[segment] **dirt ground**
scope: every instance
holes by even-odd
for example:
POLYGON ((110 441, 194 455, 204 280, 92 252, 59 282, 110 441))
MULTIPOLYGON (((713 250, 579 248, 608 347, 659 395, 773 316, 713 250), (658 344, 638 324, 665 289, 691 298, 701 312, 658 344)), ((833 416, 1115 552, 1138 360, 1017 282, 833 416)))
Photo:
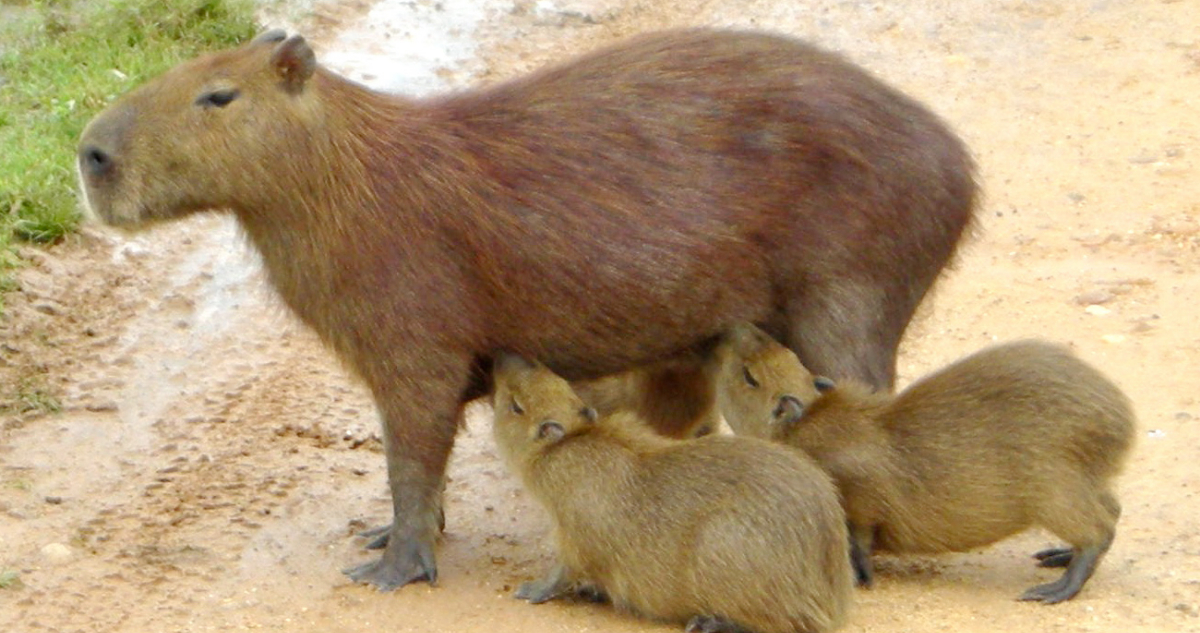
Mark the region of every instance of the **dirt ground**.
MULTIPOLYGON (((1139 417, 1138 445, 1119 489, 1125 510, 1114 547, 1085 591, 1071 603, 1050 607, 1013 601, 1024 588, 1050 578, 1028 556, 1054 539, 1036 531, 969 554, 882 560, 876 588, 860 592, 848 631, 1200 631, 1200 463, 1200 325, 1200 173, 1200 5, 1186 0, 1005 1, 937 0, 886 3, 824 0, 491 0, 383 1, 278 9, 265 20, 305 29, 328 65, 375 85, 413 93, 499 80, 634 33, 677 25, 750 25, 805 37, 840 51, 932 106, 962 134, 978 157, 985 196, 980 229, 910 328, 900 359, 901 384, 992 342, 1034 336, 1064 341, 1113 377, 1134 399, 1139 417)), ((486 406, 477 406, 457 442, 447 494, 447 529, 440 551, 440 583, 383 593, 349 583, 338 570, 371 557, 355 533, 390 517, 376 416, 368 398, 326 350, 273 299, 241 237, 227 218, 209 215, 130 237, 90 229, 54 249, 25 249, 19 289, 8 293, 0 330, 0 585, 0 629, 8 631, 671 631, 677 627, 639 621, 594 604, 530 605, 510 598, 511 589, 550 564, 546 519, 496 460, 486 406), (61 413, 22 411, 52 397, 61 402, 61 413)))

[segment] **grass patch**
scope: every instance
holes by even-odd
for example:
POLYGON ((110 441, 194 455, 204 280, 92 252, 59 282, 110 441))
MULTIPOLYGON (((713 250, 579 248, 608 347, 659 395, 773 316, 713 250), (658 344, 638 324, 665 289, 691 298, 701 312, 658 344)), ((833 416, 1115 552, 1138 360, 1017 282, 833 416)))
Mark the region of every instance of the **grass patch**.
POLYGON ((18 379, 10 394, 6 394, 7 404, 0 404, 0 412, 14 413, 20 415, 33 413, 52 414, 61 412, 62 408, 61 401, 46 384, 43 374, 31 374, 18 379))
POLYGON ((16 263, 11 251, 16 240, 53 243, 76 227, 78 220, 74 166, 75 146, 86 123, 116 97, 183 60, 206 50, 223 48, 253 36, 257 31, 252 0, 0 0, 0 269, 2 279, 16 263))
POLYGON ((22 585, 18 571, 9 569, 0 570, 0 589, 20 588, 22 585))

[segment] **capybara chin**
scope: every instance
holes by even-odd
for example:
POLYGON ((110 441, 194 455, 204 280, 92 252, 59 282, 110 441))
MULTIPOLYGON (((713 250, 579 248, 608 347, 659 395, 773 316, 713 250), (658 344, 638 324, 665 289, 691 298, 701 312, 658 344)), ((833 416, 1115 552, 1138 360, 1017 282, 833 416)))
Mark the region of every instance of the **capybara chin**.
POLYGON ((728 399, 742 401, 725 414, 745 417, 729 423, 734 429, 758 426, 758 433, 804 450, 832 475, 841 493, 851 531, 852 554, 860 583, 870 584, 872 548, 900 553, 961 551, 984 546, 1039 524, 1071 546, 1037 553, 1041 567, 1067 567, 1060 580, 1028 589, 1021 598, 1054 604, 1074 597, 1088 580, 1112 542, 1120 508, 1112 487, 1133 442, 1135 419, 1128 399, 1112 382, 1063 347, 1039 341, 1014 342, 985 349, 926 377, 897 395, 876 393, 861 383, 843 382, 812 397, 813 379, 791 352, 772 341, 777 353, 757 355, 771 364, 733 358, 762 384, 756 394, 733 382, 718 385, 728 399), (779 374, 797 376, 796 396, 788 393, 791 386, 766 382, 779 374))
POLYGON ((653 619, 688 623, 688 631, 781 633, 829 631, 843 623, 853 589, 845 521, 832 481, 819 467, 801 453, 759 439, 716 436, 684 441, 662 438, 632 416, 619 414, 598 419, 564 380, 542 366, 517 356, 503 355, 495 365, 494 436, 506 463, 548 512, 554 525, 559 562, 545 579, 523 585, 516 595, 537 604, 583 587, 607 595, 617 607, 653 619))
POLYGON ((492 353, 501 348, 537 358, 568 380, 587 380, 668 359, 745 320, 761 323, 824 374, 890 386, 896 348, 909 319, 971 222, 976 194, 972 160, 960 140, 926 108, 841 58, 790 38, 755 32, 696 29, 651 33, 506 83, 421 100, 371 91, 320 66, 303 38, 272 31, 243 46, 188 61, 123 97, 89 123, 80 140, 78 164, 86 204, 99 219, 132 227, 205 209, 229 209, 261 254, 269 280, 285 301, 369 386, 381 414, 394 513, 383 558, 349 571, 352 577, 385 589, 436 576, 434 556, 444 469, 464 402, 486 394, 492 353))

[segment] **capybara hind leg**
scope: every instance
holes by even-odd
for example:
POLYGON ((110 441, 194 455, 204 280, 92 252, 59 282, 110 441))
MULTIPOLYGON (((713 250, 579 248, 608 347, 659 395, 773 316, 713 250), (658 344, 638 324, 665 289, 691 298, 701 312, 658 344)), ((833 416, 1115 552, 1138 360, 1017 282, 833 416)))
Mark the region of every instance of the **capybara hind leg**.
POLYGON ((863 381, 878 389, 890 390, 894 382, 896 350, 909 315, 907 307, 902 310, 887 304, 887 294, 870 283, 857 284, 847 281, 837 285, 810 287, 788 307, 788 345, 812 373, 829 377, 835 380, 850 378, 863 381))
POLYGON ((642 384, 644 389, 637 413, 661 434, 670 437, 685 439, 711 433, 720 424, 712 380, 701 361, 691 362, 685 359, 646 368, 646 378, 642 384))
POLYGON ((848 523, 849 533, 849 553, 857 585, 868 588, 872 586, 873 580, 873 565, 871 559, 871 555, 873 547, 873 528, 869 526, 856 526, 848 523))
POLYGON ((701 615, 697 615, 692 617, 688 622, 685 629, 685 633, 750 633, 749 630, 728 619, 719 616, 701 615))
POLYGON ((469 369, 469 358, 457 363, 453 356, 439 350, 419 351, 409 349, 408 353, 416 353, 423 362, 421 367, 387 380, 365 372, 380 409, 393 507, 393 519, 382 558, 344 571, 352 580, 368 583, 381 590, 390 590, 418 580, 436 583, 437 575, 434 547, 442 522, 441 501, 445 467, 453 442, 460 410, 459 397, 469 369), (433 357, 442 361, 433 366, 427 361, 433 357))
POLYGON ((558 564, 544 577, 538 580, 522 583, 514 595, 518 599, 526 600, 533 604, 540 604, 558 598, 571 592, 573 583, 565 566, 558 564))
POLYGON ((1032 587, 1023 594, 1020 599, 1027 601, 1039 601, 1046 604, 1055 604, 1073 598, 1082 588, 1091 576, 1111 543, 1111 540, 1101 545, 1082 549, 1074 552, 1066 571, 1060 579, 1054 582, 1032 587))
POLYGON ((1077 486, 1063 485, 1051 501, 1043 510, 1046 516, 1042 520, 1043 525, 1053 533, 1074 545, 1070 552, 1049 550, 1043 561, 1043 567, 1046 561, 1065 564, 1066 570, 1058 581, 1033 587, 1025 592, 1020 598, 1051 604, 1067 600, 1075 596, 1092 575, 1113 541, 1116 520, 1120 513, 1120 506, 1109 491, 1097 491, 1082 479, 1077 486))
POLYGON ((1073 556, 1073 550, 1070 548, 1049 548, 1041 551, 1034 554, 1034 558, 1038 560, 1037 566, 1047 568, 1063 568, 1068 566, 1073 556))

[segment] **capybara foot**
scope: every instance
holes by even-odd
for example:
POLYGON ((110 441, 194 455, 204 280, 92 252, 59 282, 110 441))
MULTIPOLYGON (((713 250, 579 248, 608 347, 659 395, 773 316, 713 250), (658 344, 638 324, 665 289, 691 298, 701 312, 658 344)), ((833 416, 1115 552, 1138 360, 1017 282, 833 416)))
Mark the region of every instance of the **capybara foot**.
POLYGON ((1074 551, 1070 548, 1050 548, 1037 552, 1033 557, 1039 561, 1036 566, 1047 568, 1064 568, 1068 566, 1072 559, 1074 551))
POLYGON ((1035 586, 1024 592, 1020 598, 1023 601, 1038 601, 1047 604, 1052 604, 1064 601, 1073 597, 1078 590, 1068 592, 1065 577, 1054 582, 1035 586))
POLYGON ((377 550, 386 548, 389 538, 392 526, 388 523, 359 533, 358 536, 372 540, 365 545, 365 549, 372 550, 377 550))
MULTIPOLYGON (((366 530, 357 535, 361 537, 371 539, 365 547, 365 549, 372 550, 386 549, 392 529, 392 524, 385 524, 377 527, 366 530)), ((445 518, 444 509, 438 507, 438 526, 439 532, 444 532, 445 524, 445 518)))
POLYGON ((598 586, 593 584, 586 584, 579 587, 575 590, 576 596, 582 600, 593 603, 601 604, 610 602, 610 598, 605 590, 598 586))
POLYGON ((1036 586, 1028 590, 1021 596, 1021 600, 1028 600, 1039 601, 1046 604, 1054 604, 1073 598, 1082 588, 1094 571, 1099 561, 1108 548, 1111 539, 1102 545, 1071 551, 1070 561, 1064 574, 1058 581, 1036 586))
POLYGON ((698 615, 692 617, 687 624, 685 629, 685 633, 746 633, 748 630, 727 619, 718 616, 698 615))
POLYGON ((547 576, 539 580, 522 583, 514 595, 518 599, 526 600, 533 604, 540 604, 557 598, 571 591, 572 583, 566 580, 565 570, 560 566, 551 571, 547 576))
POLYGON ((389 591, 413 582, 424 580, 432 585, 436 585, 437 573, 432 541, 416 538, 400 540, 387 536, 386 548, 382 557, 378 560, 342 570, 353 581, 369 584, 382 591, 389 591))

